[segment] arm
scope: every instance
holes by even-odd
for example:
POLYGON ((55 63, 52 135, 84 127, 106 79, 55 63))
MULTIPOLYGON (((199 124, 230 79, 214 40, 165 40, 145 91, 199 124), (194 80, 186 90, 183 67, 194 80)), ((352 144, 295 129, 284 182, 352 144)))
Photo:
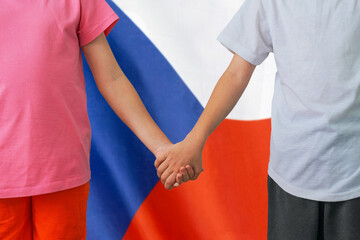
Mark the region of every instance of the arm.
POLYGON ((182 166, 190 165, 194 168, 195 174, 192 180, 196 179, 203 170, 201 156, 202 150, 208 137, 215 128, 221 123, 234 107, 237 102, 243 93, 249 81, 256 66, 248 62, 236 54, 235 54, 229 66, 217 83, 204 110, 196 124, 192 130, 183 141, 176 144, 163 153, 158 156, 155 162, 155 166, 158 170, 158 174, 167 189, 171 189, 175 181, 181 183, 181 173, 184 173, 184 169, 182 166), (179 173, 177 170, 183 170, 179 173))
POLYGON ((104 34, 103 32, 98 37, 88 44, 82 47, 83 52, 90 67, 97 86, 100 92, 114 111, 119 117, 139 138, 153 154, 157 157, 160 150, 165 150, 173 145, 153 120, 147 111, 135 89, 120 68, 113 54, 104 34))

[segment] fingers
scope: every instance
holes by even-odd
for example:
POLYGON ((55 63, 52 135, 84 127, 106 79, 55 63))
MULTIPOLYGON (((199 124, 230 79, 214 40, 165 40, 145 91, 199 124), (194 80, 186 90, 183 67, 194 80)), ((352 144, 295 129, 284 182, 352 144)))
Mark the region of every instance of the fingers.
POLYGON ((159 158, 158 156, 154 162, 155 169, 156 167, 157 169, 164 160, 165 162, 166 156, 166 155, 160 155, 159 158))
POLYGON ((174 171, 168 167, 163 173, 162 173, 160 178, 162 183, 165 184, 165 183, 167 179, 174 171))
POLYGON ((178 173, 176 176, 176 181, 179 185, 183 183, 184 181, 181 173, 178 173))
POLYGON ((176 174, 177 173, 173 172, 171 174, 166 180, 164 185, 166 189, 170 190, 174 184, 176 179, 176 174))
MULTIPOLYGON (((164 186, 166 185, 166 181, 170 181, 170 177, 171 176, 174 174, 175 174, 175 183, 171 186, 174 188, 179 187, 183 182, 187 182, 189 180, 196 180, 200 174, 200 173, 204 171, 205 170, 201 168, 200 171, 199 171, 195 173, 195 172, 191 165, 186 165, 186 167, 181 167, 179 171, 181 173, 177 173, 173 172, 170 174, 170 176, 168 170, 163 173, 165 174, 163 179, 162 180, 164 186), (168 175, 169 177, 166 178, 168 175)), ((168 186, 164 187, 167 188, 168 187, 168 186)))
POLYGON ((183 182, 182 175, 178 173, 176 176, 176 181, 173 186, 174 188, 179 187, 182 183, 183 182))
POLYGON ((159 165, 161 166, 158 166, 157 170, 157 174, 159 178, 161 177, 164 172, 168 167, 168 163, 166 162, 167 161, 163 162, 159 165))
POLYGON ((195 175, 195 173, 193 169, 189 164, 188 166, 187 164, 186 169, 189 175, 189 178, 192 180, 195 175))
POLYGON ((182 175, 184 182, 187 182, 190 178, 190 177, 185 167, 181 167, 180 170, 180 172, 182 175))
POLYGON ((176 181, 173 186, 173 188, 179 187, 182 183, 183 181, 182 176, 179 172, 177 175, 176 173, 176 181))

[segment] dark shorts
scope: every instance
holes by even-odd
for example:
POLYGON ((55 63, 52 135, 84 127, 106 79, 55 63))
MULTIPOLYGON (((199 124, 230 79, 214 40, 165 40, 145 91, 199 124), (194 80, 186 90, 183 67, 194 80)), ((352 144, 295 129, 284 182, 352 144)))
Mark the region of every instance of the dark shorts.
POLYGON ((328 202, 316 201, 297 197, 286 192, 268 175, 267 183, 268 193, 268 220, 267 239, 270 240, 360 240, 360 198, 356 198, 345 201, 335 202, 328 202))

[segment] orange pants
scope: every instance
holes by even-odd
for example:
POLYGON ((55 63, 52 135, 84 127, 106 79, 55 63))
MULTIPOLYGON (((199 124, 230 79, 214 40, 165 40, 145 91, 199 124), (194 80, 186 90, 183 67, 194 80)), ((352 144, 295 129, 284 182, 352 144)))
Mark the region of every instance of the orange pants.
POLYGON ((45 194, 27 197, 23 197, 0 199, 0 240, 54 240, 58 239, 77 240, 86 239, 86 219, 87 203, 89 192, 89 181, 86 184, 73 188, 61 191, 45 194))

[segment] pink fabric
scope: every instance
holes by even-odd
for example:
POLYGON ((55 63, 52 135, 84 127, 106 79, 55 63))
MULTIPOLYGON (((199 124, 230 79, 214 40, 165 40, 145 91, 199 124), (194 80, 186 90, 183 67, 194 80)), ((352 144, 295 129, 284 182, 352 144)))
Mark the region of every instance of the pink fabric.
POLYGON ((107 35, 117 22, 119 18, 105 0, 46 0, 24 1, 2 0, 0 10, 0 95, 0 198, 28 196, 58 191, 82 185, 90 180, 90 171, 89 160, 91 137, 91 131, 87 111, 85 85, 80 47, 90 42, 103 32, 107 35))

